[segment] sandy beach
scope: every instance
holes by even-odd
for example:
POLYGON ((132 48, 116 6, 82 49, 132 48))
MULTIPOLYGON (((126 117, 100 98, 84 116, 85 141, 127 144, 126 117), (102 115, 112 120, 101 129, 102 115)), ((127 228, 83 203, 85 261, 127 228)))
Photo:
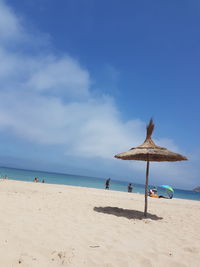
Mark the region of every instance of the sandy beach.
POLYGON ((4 267, 27 266, 47 267, 56 266, 73 266, 78 267, 82 266, 93 267, 97 266, 102 267, 133 266, 180 267, 187 266, 198 267, 200 260, 200 230, 199 226, 200 216, 200 202, 177 199, 168 200, 164 199, 149 199, 149 205, 148 209, 149 215, 148 219, 143 219, 144 196, 139 194, 103 190, 68 186, 14 181, 10 180, 0 180, 0 197, 1 201, 0 210, 1 215, 0 226, 0 266, 4 267))

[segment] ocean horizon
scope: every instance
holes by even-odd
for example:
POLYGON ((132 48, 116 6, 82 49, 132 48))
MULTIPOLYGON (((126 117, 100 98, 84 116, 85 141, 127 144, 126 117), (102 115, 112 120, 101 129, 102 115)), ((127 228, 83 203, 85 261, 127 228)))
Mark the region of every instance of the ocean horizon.
MULTIPOLYGON (((0 167, 0 177, 2 178, 6 176, 10 179, 22 181, 33 182, 34 178, 38 177, 40 182, 45 181, 45 183, 66 185, 75 186, 94 188, 103 189, 105 188, 105 178, 88 176, 71 174, 53 172, 36 170, 21 169, 8 167, 0 167)), ((127 187, 130 182, 133 186, 133 193, 144 194, 145 190, 145 185, 136 183, 129 181, 123 181, 111 179, 110 186, 110 190, 118 191, 127 192, 127 187)), ((200 193, 189 190, 185 190, 174 188, 174 198, 176 198, 200 201, 200 193)), ((158 195, 166 195, 165 190, 156 185, 158 189, 158 195)), ((153 187, 155 185, 149 185, 149 188, 153 187)))

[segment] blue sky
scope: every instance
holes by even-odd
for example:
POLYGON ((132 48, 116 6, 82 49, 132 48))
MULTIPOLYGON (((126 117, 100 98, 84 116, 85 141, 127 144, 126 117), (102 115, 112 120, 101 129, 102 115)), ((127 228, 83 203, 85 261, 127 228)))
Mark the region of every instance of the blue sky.
POLYGON ((188 156, 189 162, 151 164, 150 183, 157 184, 170 184, 176 187, 189 189, 199 185, 199 166, 200 146, 199 137, 200 127, 198 121, 199 112, 200 60, 200 16, 200 5, 198 1, 123 1, 62 0, 58 1, 36 0, 0 0, 0 95, 1 99, 0 114, 0 136, 1 140, 0 165, 80 174, 126 180, 143 183, 145 174, 145 162, 126 162, 113 159, 114 154, 124 151, 143 142, 145 135, 145 127, 150 117, 154 118, 156 126, 153 138, 157 143, 170 149, 188 156))

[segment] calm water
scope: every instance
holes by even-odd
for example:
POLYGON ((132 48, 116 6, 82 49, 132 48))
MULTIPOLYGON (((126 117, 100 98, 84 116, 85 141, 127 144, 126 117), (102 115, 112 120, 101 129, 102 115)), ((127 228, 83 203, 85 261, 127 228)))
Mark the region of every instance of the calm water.
MULTIPOLYGON (((90 177, 75 175, 64 174, 44 172, 40 171, 35 171, 0 167, 0 177, 7 175, 9 179, 19 180, 24 181, 33 181, 35 177, 39 177, 40 181, 44 179, 46 183, 55 184, 59 184, 77 186, 87 187, 94 188, 104 188, 105 180, 100 178, 90 177)), ((174 189, 174 197, 177 198, 196 200, 200 201, 200 193, 195 192, 187 190, 174 189)), ((127 188, 128 182, 117 181, 115 180, 111 180, 110 189, 118 191, 123 191, 127 192, 127 188)), ((133 184, 133 193, 139 193, 144 194, 144 185, 138 184, 133 184)), ((164 195, 165 193, 164 189, 158 188, 158 194, 164 195)))

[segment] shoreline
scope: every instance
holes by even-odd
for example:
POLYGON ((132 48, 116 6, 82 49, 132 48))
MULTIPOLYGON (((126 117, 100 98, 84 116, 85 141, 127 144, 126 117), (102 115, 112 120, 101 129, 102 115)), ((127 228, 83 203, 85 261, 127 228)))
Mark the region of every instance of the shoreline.
MULTIPOLYGON (((20 171, 35 172, 35 173, 37 172, 41 173, 39 172, 46 174, 44 173, 50 174, 70 176, 74 176, 78 177, 87 178, 98 179, 103 181, 107 180, 105 178, 94 176, 89 176, 78 174, 73 174, 69 173, 59 172, 51 171, 53 172, 41 170, 24 169, 22 168, 10 167, 0 166, 0 170, 2 168, 14 170, 20 171)), ((135 183, 132 180, 132 182, 129 180, 123 180, 113 179, 111 180, 120 183, 125 183, 129 184, 130 182, 137 185, 145 187, 145 184, 135 183)), ((195 192, 191 189, 187 189, 175 188, 174 186, 174 190, 181 190, 189 192, 195 192)), ((154 186, 154 184, 149 184, 149 186, 154 186)), ((156 186, 160 187, 157 185, 156 185, 156 186)))
MULTIPOLYGON (((45 181, 44 185, 45 184, 56 186, 58 185, 62 186, 66 186, 78 188, 85 188, 92 189, 105 190, 105 188, 99 188, 86 186, 74 185, 61 184, 53 183, 49 183, 45 181)), ((116 190, 111 188, 111 189, 107 190, 110 191, 115 192, 119 192, 127 194, 127 193, 130 194, 135 194, 139 195, 137 194, 144 196, 145 192, 144 193, 138 192, 133 192, 129 193, 126 191, 116 190)), ((3 180, 8 181, 6 180, 11 181, 15 181, 19 182, 36 183, 33 181, 27 181, 15 179, 6 179, 0 178, 0 181, 5 181, 3 180)), ((186 198, 176 197, 176 194, 173 198, 173 199, 180 200, 187 200, 192 201, 199 202, 200 200, 188 199, 186 198)), ((43 185, 43 183, 39 181, 40 182, 36 182, 40 184, 42 183, 43 185)), ((170 199, 166 199, 166 201, 168 200, 172 200, 170 199)), ((151 199, 149 196, 148 199, 151 199)), ((177 190, 176 188, 175 190, 177 190)))

